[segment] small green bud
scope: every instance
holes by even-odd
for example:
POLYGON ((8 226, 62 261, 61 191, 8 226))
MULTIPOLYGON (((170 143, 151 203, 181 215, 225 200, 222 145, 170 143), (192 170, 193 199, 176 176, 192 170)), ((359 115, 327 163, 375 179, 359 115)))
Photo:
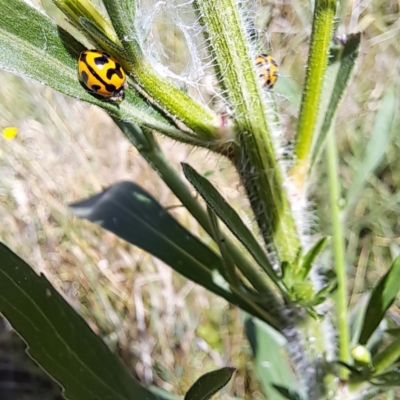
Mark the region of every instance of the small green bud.
POLYGON ((311 301, 315 296, 315 292, 313 286, 311 282, 301 282, 299 283, 295 283, 293 286, 293 291, 295 295, 295 299, 301 303, 307 303, 311 301))
POLYGON ((361 345, 357 345, 351 349, 350 353, 356 365, 360 366, 364 366, 371 365, 371 355, 369 351, 365 346, 361 345))

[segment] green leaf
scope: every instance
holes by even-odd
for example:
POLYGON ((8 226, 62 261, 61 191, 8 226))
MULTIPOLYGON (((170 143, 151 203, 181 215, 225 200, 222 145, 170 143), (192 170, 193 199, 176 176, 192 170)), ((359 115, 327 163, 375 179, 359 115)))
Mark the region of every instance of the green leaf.
POLYGON ((302 259, 299 274, 301 278, 306 279, 312 267, 313 263, 318 255, 322 252, 326 245, 328 241, 328 238, 324 237, 318 241, 314 245, 307 253, 302 259))
POLYGON ((232 285, 238 289, 240 285, 240 280, 236 273, 235 266, 231 255, 226 247, 224 239, 220 231, 219 226, 218 220, 216 216, 212 210, 207 206, 207 210, 213 234, 212 236, 218 245, 223 262, 224 268, 222 272, 226 280, 232 285))
POLYGON ((312 149, 312 153, 310 169, 312 168, 321 150, 333 121, 336 111, 346 89, 358 55, 360 46, 361 34, 357 33, 358 34, 349 35, 346 43, 343 49, 339 54, 335 61, 328 66, 326 76, 326 84, 324 90, 324 101, 326 107, 322 106, 320 111, 323 116, 322 125, 318 133, 312 149), (331 93, 329 100, 328 96, 325 93, 331 93))
POLYGON ((274 388, 283 396, 287 399, 290 400, 302 400, 302 398, 297 392, 290 388, 278 385, 273 385, 274 388))
POLYGON ((394 301, 400 289, 400 257, 397 257, 392 264, 389 270, 381 279, 375 287, 372 292, 364 317, 363 325, 359 341, 360 344, 365 345, 368 341, 375 330, 385 316, 386 312, 394 301))
POLYGON ((392 328, 385 330, 385 334, 386 333, 390 335, 396 337, 394 338, 399 338, 400 336, 400 327, 396 327, 398 328, 392 328))
POLYGON ((278 332, 264 323, 254 319, 248 318, 245 323, 247 337, 253 350, 255 367, 265 393, 268 399, 281 400, 288 398, 276 387, 283 388, 289 388, 292 394, 297 393, 300 399, 303 393, 300 390, 299 384, 294 374, 287 354, 284 348, 286 344, 286 339, 278 332))
POLYGON ((228 228, 239 240, 247 249, 257 262, 277 285, 282 288, 282 284, 272 267, 265 253, 251 232, 243 222, 237 213, 225 200, 208 180, 199 174, 189 165, 185 163, 182 163, 183 171, 186 177, 189 181, 203 198, 207 204, 224 223, 228 228))
MULTIPOLYGON (((130 121, 149 128, 157 130, 177 140, 182 140, 186 139, 182 132, 174 127, 172 123, 155 110, 131 87, 126 90, 125 97, 121 104, 101 100, 88 93, 81 85, 78 79, 77 68, 78 55, 85 48, 67 32, 56 25, 47 17, 20 0, 0 2, 0 13, 2 17, 0 21, 0 68, 18 75, 34 79, 60 92, 70 96, 96 105, 104 109, 111 115, 119 119, 130 121)), ((203 145, 198 139, 197 144, 203 145)))
POLYGON ((28 352, 64 389, 65 397, 72 400, 155 400, 162 397, 157 397, 138 383, 129 373, 117 357, 111 353, 105 344, 89 327, 86 323, 52 286, 43 275, 37 275, 31 267, 0 242, 0 312, 7 318, 14 328, 29 346, 28 352))
POLYGON ((354 305, 350 310, 349 317, 349 321, 348 321, 350 328, 350 340, 349 347, 352 348, 356 346, 359 342, 360 335, 363 328, 364 317, 365 313, 368 303, 368 294, 364 293, 354 305))
POLYGON ((220 257, 182 226, 149 194, 137 185, 131 182, 120 182, 106 189, 101 193, 90 198, 71 205, 73 212, 79 217, 87 219, 114 233, 128 242, 141 248, 168 264, 176 271, 187 278, 201 285, 230 302, 239 306, 250 313, 264 320, 265 319, 245 302, 224 288, 224 285, 218 285, 214 279, 215 275, 224 268, 220 257))
POLYGON ((373 364, 375 368, 377 374, 385 371, 389 368, 393 368, 393 366, 400 357, 400 338, 398 337, 391 343, 373 357, 373 364))
POLYGON ((206 400, 210 399, 213 395, 223 388, 230 380, 232 376, 236 369, 231 367, 226 367, 207 373, 201 376, 192 386, 185 395, 184 400, 206 400))
POLYGON ((370 382, 375 386, 394 387, 400 387, 400 372, 398 371, 392 371, 387 373, 379 375, 373 377, 370 382))
POLYGON ((395 112, 398 110, 396 90, 394 86, 391 86, 386 92, 381 102, 379 110, 376 115, 375 122, 372 134, 367 146, 365 155, 363 157, 362 161, 355 169, 357 172, 348 191, 346 210, 348 210, 356 201, 362 188, 370 175, 380 163, 384 156, 390 141, 395 112))

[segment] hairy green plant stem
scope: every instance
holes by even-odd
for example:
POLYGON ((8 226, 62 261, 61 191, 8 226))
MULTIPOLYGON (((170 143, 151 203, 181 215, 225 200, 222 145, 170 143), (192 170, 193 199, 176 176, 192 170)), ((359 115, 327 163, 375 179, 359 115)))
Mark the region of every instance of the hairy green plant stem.
POLYGON ((295 149, 296 163, 291 172, 293 178, 296 185, 300 191, 304 191, 305 185, 310 159, 311 148, 313 140, 313 136, 317 120, 325 73, 328 62, 330 42, 331 41, 337 0, 316 0, 315 4, 311 39, 310 44, 310 50, 308 58, 308 65, 297 129, 295 149))
POLYGON ((124 65, 141 87, 148 95, 151 102, 184 124, 199 135, 210 140, 215 139, 219 134, 219 124, 217 116, 213 114, 210 110, 203 107, 180 90, 168 80, 160 77, 155 71, 153 67, 145 58, 143 54, 138 40, 139 36, 135 29, 136 2, 133 0, 103 0, 115 30, 125 50, 129 60, 124 65))
MULTIPOLYGON (((341 196, 340 189, 340 185, 338 177, 338 154, 333 129, 331 128, 328 134, 326 150, 328 165, 329 188, 331 211, 331 217, 333 233, 333 243, 335 267, 337 278, 338 287, 336 293, 336 305, 339 333, 339 350, 340 360, 349 363, 350 358, 349 347, 348 311, 347 306, 348 297, 347 288, 347 280, 345 256, 345 248, 343 227, 341 217, 340 202, 341 196)), ((347 369, 342 367, 340 371, 342 379, 346 379, 348 375, 347 369)))
POLYGON ((274 150, 271 131, 268 125, 267 112, 264 106, 262 92, 254 70, 254 54, 251 53, 245 32, 244 22, 239 14, 237 0, 215 0, 213 1, 195 1, 217 64, 217 72, 226 97, 233 111, 234 127, 238 143, 235 147, 233 159, 245 188, 259 226, 267 245, 273 245, 279 260, 292 262, 297 255, 300 243, 295 223, 284 186, 284 178, 280 167, 277 162, 277 156, 274 150))

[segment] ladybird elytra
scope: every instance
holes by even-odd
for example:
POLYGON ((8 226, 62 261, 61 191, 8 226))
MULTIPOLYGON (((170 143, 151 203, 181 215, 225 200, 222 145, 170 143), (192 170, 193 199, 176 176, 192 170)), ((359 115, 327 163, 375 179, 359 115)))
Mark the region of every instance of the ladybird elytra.
POLYGON ((272 88, 276 81, 278 77, 278 66, 275 60, 271 55, 265 54, 259 54, 256 58, 256 66, 259 77, 263 87, 267 89, 272 88))
POLYGON ((88 90, 93 93, 105 98, 116 101, 121 101, 126 87, 126 75, 120 63, 112 56, 101 50, 83 50, 78 59, 78 71, 79 79, 88 90))

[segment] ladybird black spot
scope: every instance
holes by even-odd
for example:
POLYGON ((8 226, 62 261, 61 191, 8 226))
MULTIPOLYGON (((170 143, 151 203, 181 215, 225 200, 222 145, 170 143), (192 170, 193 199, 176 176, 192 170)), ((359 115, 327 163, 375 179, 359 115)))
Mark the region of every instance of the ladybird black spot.
POLYGON ((117 89, 115 85, 109 84, 105 84, 106 89, 110 94, 116 92, 117 89))
POLYGON ((267 79, 266 84, 268 87, 271 83, 271 80, 269 79, 267 79))
POLYGON ((84 62, 85 64, 86 62, 87 54, 86 52, 82 52, 80 55, 80 61, 84 62))
POLYGON ((276 68, 278 66, 275 60, 271 59, 271 64, 275 66, 276 68))
POLYGON ((108 63, 109 61, 108 55, 103 53, 101 56, 97 57, 94 58, 94 61, 97 66, 102 66, 108 63))
POLYGON ((107 79, 111 80, 111 79, 115 73, 121 80, 123 78, 123 74, 121 65, 117 63, 116 62, 115 68, 111 68, 107 70, 107 79))
POLYGON ((88 78, 88 74, 84 71, 82 71, 81 74, 81 78, 84 83, 87 84, 88 78))
POLYGON ((97 85, 92 85, 91 88, 91 90, 95 91, 93 92, 98 92, 101 88, 101 86, 97 85))

